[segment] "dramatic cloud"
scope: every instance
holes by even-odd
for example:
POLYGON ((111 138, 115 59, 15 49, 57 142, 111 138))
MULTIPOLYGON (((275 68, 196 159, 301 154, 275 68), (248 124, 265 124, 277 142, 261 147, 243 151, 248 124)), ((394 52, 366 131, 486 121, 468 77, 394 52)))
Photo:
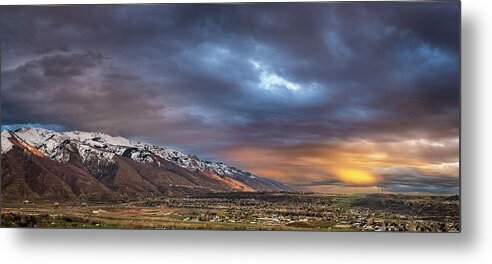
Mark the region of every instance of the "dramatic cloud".
POLYGON ((10 6, 1 9, 2 126, 11 128, 29 124, 67 130, 76 129, 101 131, 174 147, 196 154, 203 158, 226 161, 257 173, 316 190, 325 185, 361 189, 382 186, 398 191, 455 192, 458 179, 459 87, 459 22, 460 8, 458 2, 382 3, 239 4, 192 4, 67 6, 10 6))
MULTIPOLYGON (((334 140, 330 143, 320 144, 308 143, 274 148, 256 147, 241 147, 236 149, 228 150, 225 156, 242 161, 241 166, 259 174, 286 181, 302 186, 325 185, 366 186, 389 186, 388 179, 400 176, 408 180, 410 176, 417 180, 426 177, 436 179, 447 176, 447 180, 457 182, 459 174, 458 158, 456 154, 459 148, 457 139, 445 139, 438 141, 429 141, 421 139, 411 139, 381 142, 370 140, 352 139, 354 140, 334 140)), ((410 187, 416 184, 409 181, 410 187)))

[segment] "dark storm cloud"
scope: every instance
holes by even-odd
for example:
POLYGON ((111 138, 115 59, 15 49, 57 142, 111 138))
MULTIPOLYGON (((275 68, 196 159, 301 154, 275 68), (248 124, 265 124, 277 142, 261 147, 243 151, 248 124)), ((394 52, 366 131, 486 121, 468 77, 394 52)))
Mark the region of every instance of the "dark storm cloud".
POLYGON ((83 75, 85 69, 91 68, 101 63, 103 57, 99 54, 87 53, 77 54, 58 54, 45 57, 41 60, 39 62, 44 71, 43 74, 45 76, 62 77, 77 76, 83 75))
POLYGON ((459 2, 424 2, 420 3, 362 3, 258 4, 197 4, 68 6, 13 6, 1 8, 2 125, 34 123, 56 125, 69 129, 99 130, 173 146, 198 154, 205 158, 224 159, 218 152, 244 145, 270 147, 322 142, 344 139, 363 138, 384 142, 412 138, 438 140, 457 137, 459 122, 459 2))
POLYGON ((401 3, 402 8, 397 11, 396 10, 390 11, 389 21, 399 28, 418 35, 423 41, 445 49, 449 49, 453 52, 459 53, 459 41, 457 41, 457 35, 459 31, 460 23, 460 10, 457 1, 452 1, 444 2, 438 3, 423 3, 419 4, 401 3))
POLYGON ((458 194, 459 192, 459 179, 454 177, 444 176, 441 175, 435 176, 422 175, 415 171, 411 171, 407 174, 403 175, 384 175, 385 180, 378 185, 381 187, 383 187, 390 191, 395 192, 425 192, 429 193, 458 194))
POLYGON ((2 88, 2 120, 4 124, 27 123, 36 123, 59 124, 69 128, 80 128, 105 130, 105 126, 113 127, 113 132, 120 132, 122 128, 120 123, 125 120, 133 120, 138 123, 140 117, 144 116, 148 119, 156 118, 155 112, 161 110, 162 106, 150 102, 148 95, 139 93, 135 86, 143 86, 149 84, 132 80, 132 75, 119 72, 114 69, 106 70, 107 74, 99 72, 103 58, 100 54, 88 52, 78 53, 48 55, 21 65, 10 71, 3 72, 2 88), (130 111, 131 106, 138 106, 139 111, 130 111))

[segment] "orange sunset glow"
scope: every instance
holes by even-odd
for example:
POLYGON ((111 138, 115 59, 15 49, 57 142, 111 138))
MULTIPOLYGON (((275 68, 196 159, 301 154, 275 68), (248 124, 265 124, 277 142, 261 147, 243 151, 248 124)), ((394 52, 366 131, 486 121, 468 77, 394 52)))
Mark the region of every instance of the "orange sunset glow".
MULTIPOLYGON (((428 177, 436 175, 447 175, 452 178, 458 177, 458 163, 456 154, 458 150, 458 139, 450 138, 444 140, 434 141, 423 139, 416 139, 387 142, 377 142, 369 140, 360 140, 342 141, 320 145, 312 144, 275 148, 275 149, 245 147, 236 149, 227 153, 233 160, 255 173, 263 175, 280 180, 302 184, 304 182, 318 182, 320 186, 328 179, 346 186, 376 187, 386 174, 397 174, 403 170, 412 170, 428 177)), ((307 189, 317 189, 308 186, 307 189)))

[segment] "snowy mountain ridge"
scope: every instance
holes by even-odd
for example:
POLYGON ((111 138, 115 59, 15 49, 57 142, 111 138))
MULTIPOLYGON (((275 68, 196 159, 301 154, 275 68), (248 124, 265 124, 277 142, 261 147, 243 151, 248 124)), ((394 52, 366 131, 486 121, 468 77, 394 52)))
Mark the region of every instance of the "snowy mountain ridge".
POLYGON ((209 171, 223 177, 229 177, 235 175, 240 175, 254 179, 258 177, 248 172, 219 162, 203 161, 193 155, 189 155, 177 150, 134 141, 118 136, 113 136, 99 132, 72 131, 64 132, 58 132, 41 128, 21 128, 13 132, 6 130, 2 130, 1 135, 1 151, 2 155, 9 151, 12 147, 12 143, 7 139, 13 134, 37 149, 50 159, 64 163, 68 162, 70 155, 69 151, 76 151, 70 147, 69 143, 76 144, 77 150, 84 161, 93 159, 104 160, 108 162, 112 162, 115 155, 119 155, 128 157, 140 163, 157 165, 155 166, 161 166, 160 162, 152 157, 155 155, 191 171, 209 171))

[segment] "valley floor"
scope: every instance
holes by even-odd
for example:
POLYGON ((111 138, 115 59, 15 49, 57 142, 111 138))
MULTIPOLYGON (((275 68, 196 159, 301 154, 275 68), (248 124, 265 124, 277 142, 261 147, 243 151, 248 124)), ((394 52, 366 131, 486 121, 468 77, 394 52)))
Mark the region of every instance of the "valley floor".
POLYGON ((4 203, 2 207, 1 227, 76 228, 117 228, 140 229, 195 229, 218 230, 263 230, 346 231, 392 231, 415 232, 459 232, 459 196, 414 196, 391 194, 380 196, 375 194, 363 195, 332 195, 289 193, 217 193, 198 197, 178 198, 161 197, 140 201, 115 204, 89 204, 91 203, 68 204, 52 202, 38 202, 4 203))

